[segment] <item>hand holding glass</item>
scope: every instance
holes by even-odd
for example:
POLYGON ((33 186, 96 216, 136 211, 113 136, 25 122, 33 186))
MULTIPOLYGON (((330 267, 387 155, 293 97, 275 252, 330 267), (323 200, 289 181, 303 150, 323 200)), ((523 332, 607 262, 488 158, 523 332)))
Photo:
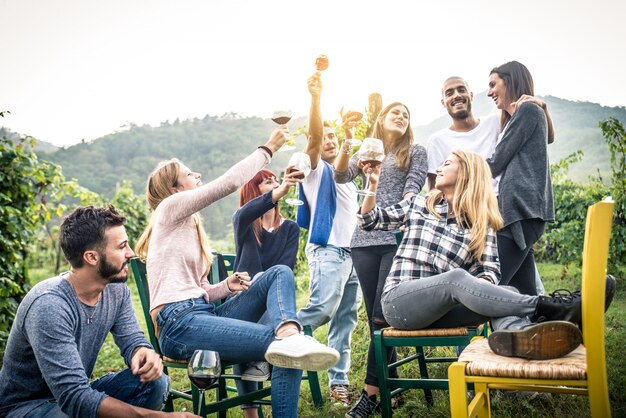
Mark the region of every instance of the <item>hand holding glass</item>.
MULTIPOLYGON (((305 153, 301 152, 295 152, 291 157, 288 163, 288 167, 293 167, 290 172, 286 172, 289 174, 296 170, 302 172, 302 176, 301 179, 310 174, 311 170, 311 163, 309 155, 305 153)), ((292 205, 301 205, 305 203, 297 197, 293 198, 286 199, 285 203, 292 205)))
MULTIPOLYGON (((385 156, 384 147, 382 140, 375 138, 364 138, 357 154, 359 159, 363 165, 367 165, 374 166, 382 164, 385 156)), ((368 190, 369 188, 369 173, 366 173, 366 183, 363 189, 357 191, 358 194, 365 195, 375 195, 375 193, 368 190)))
POLYGON ((198 388, 200 396, 199 397, 198 415, 200 415, 201 409, 204 402, 204 391, 217 382, 221 374, 221 366, 218 352, 207 350, 195 350, 188 363, 188 376, 192 383, 198 388))
MULTIPOLYGON (((292 119, 292 114, 291 110, 278 110, 273 112, 272 120, 279 125, 283 125, 288 123, 292 119)), ((288 140, 277 152, 283 152, 292 150, 296 149, 295 145, 288 140)))

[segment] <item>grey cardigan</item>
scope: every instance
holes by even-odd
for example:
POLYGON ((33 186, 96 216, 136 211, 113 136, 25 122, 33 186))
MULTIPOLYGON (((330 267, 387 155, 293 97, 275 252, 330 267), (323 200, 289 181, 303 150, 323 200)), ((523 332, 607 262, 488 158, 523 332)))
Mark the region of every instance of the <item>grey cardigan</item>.
POLYGON ((545 113, 539 106, 533 103, 525 103, 518 108, 509 122, 502 139, 496 147, 494 154, 488 161, 493 177, 502 174, 499 185, 499 207, 504 220, 504 227, 525 219, 539 219, 549 222, 554 221, 554 205, 547 150, 547 125, 545 113))

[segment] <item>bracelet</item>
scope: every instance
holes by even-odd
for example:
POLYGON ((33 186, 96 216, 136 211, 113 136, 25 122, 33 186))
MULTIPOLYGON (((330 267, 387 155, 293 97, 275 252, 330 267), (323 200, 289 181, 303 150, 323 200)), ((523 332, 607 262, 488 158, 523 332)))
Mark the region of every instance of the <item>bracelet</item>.
POLYGON ((265 151, 269 154, 270 158, 274 157, 273 156, 273 152, 266 146, 262 145, 257 147, 259 149, 261 149, 265 151))

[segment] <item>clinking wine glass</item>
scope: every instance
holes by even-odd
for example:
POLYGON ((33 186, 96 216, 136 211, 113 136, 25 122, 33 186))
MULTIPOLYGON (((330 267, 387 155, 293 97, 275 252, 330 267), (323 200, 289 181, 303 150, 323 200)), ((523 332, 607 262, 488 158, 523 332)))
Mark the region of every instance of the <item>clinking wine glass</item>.
MULTIPOLYGON (((287 124, 291 120, 292 116, 291 110, 277 110, 273 112, 272 120, 279 125, 287 124)), ((296 149, 295 145, 290 138, 277 152, 281 152, 290 151, 296 149)))
MULTIPOLYGON (((302 179, 311 173, 311 163, 309 155, 303 152, 295 152, 291 157, 288 163, 288 170, 287 175, 294 171, 300 171, 302 174, 298 178, 302 179)), ((288 204, 300 206, 304 204, 304 202, 298 198, 297 193, 298 193, 296 188, 296 198, 289 198, 284 201, 288 204)))
MULTIPOLYGON (((357 154, 360 161, 364 164, 369 164, 372 166, 376 166, 381 164, 385 157, 383 141, 376 138, 364 138, 357 154)), ((366 173, 366 184, 362 190, 357 190, 358 194, 367 196, 370 195, 375 195, 375 193, 368 190, 369 188, 369 173, 366 173)))
POLYGON ((188 376, 191 381, 199 390, 199 403, 197 415, 200 415, 203 403, 204 403, 204 391, 217 382, 221 374, 221 367, 219 355, 217 352, 209 350, 195 350, 188 363, 188 376))

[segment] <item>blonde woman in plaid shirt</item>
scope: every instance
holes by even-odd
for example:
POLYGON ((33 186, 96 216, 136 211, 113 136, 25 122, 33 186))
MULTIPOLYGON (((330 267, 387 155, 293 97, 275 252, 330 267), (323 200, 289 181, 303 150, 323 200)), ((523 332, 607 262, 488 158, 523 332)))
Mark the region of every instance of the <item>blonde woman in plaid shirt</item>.
MULTIPOLYGON (((491 183, 491 173, 485 160, 478 154, 455 150, 436 171, 435 188, 426 196, 416 196, 386 208, 380 208, 375 205, 375 197, 365 197, 359 217, 359 226, 364 229, 396 230, 404 224, 407 228, 395 258, 383 291, 382 302, 383 314, 390 325, 400 329, 420 329, 434 327, 453 327, 475 325, 491 319, 496 331, 489 336, 490 345, 495 352, 502 355, 541 359, 563 356, 577 347, 582 341, 582 335, 574 323, 580 321, 581 303, 579 298, 560 299, 556 297, 533 296, 520 294, 515 289, 497 285, 500 279, 496 232, 503 224, 491 183), (469 310, 477 315, 465 315, 469 310)), ((379 168, 367 167, 370 172, 370 190, 375 191, 378 184, 379 168)))

